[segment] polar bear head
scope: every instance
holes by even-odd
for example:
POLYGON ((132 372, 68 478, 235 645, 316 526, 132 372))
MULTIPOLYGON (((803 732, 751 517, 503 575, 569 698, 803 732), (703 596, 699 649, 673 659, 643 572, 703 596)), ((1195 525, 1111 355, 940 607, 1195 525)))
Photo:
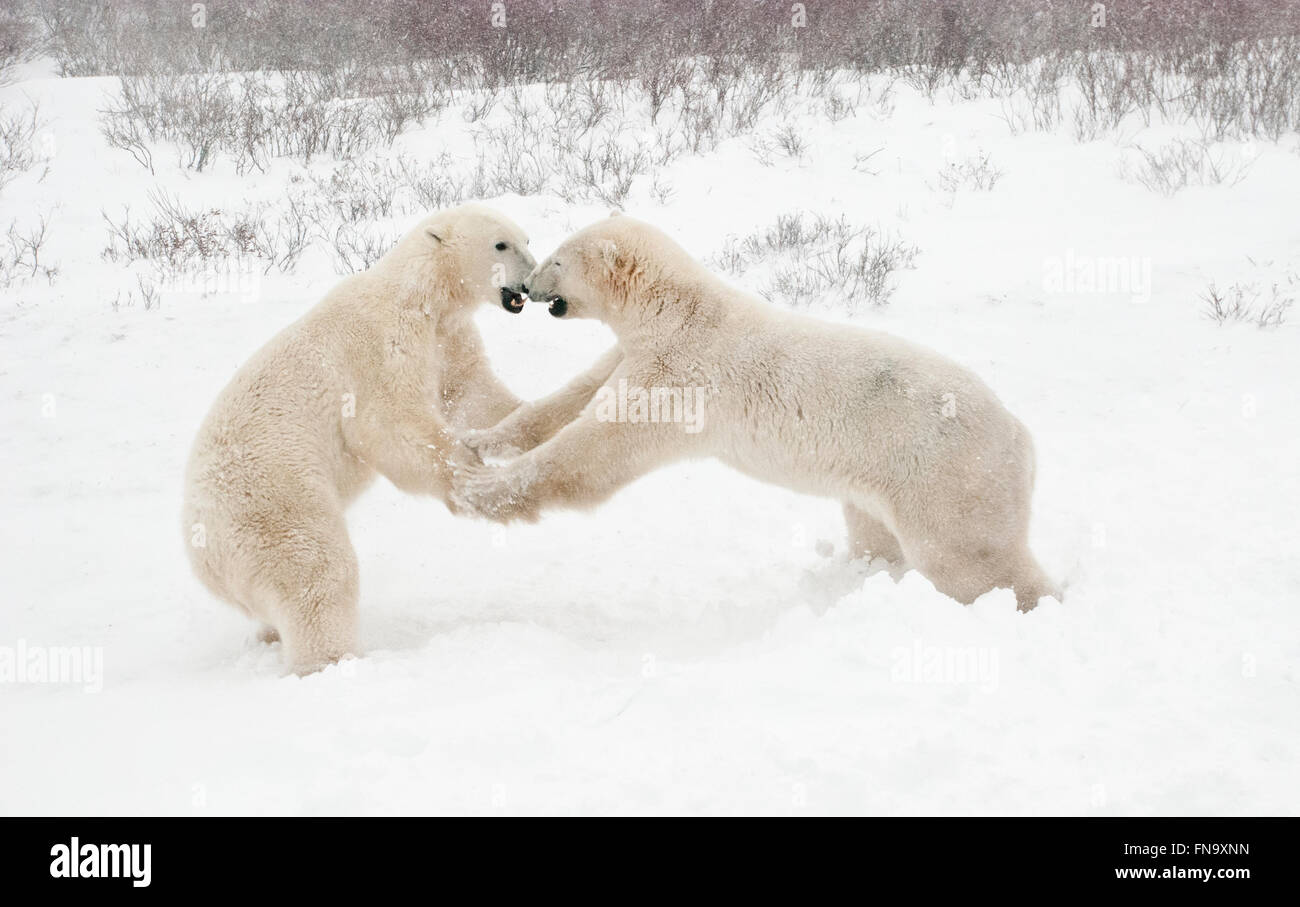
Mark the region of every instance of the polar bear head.
POLYGON ((644 302, 655 288, 665 289, 668 284, 699 273, 699 265, 667 235, 649 224, 621 215, 614 215, 585 228, 572 235, 527 277, 525 290, 530 298, 549 303, 551 314, 557 317, 594 318, 609 322, 625 320, 638 312, 638 302, 644 302))
POLYGON ((522 309, 522 296, 525 279, 536 263, 528 248, 528 238, 517 224, 493 209, 477 204, 468 204, 431 214, 400 240, 386 258, 385 266, 396 268, 408 285, 445 288, 446 297, 465 306, 496 299, 511 312, 522 309))

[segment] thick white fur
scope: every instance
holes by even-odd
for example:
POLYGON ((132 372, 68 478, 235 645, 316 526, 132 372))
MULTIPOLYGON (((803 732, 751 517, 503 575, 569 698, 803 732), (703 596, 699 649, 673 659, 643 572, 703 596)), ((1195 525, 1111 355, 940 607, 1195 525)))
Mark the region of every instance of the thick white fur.
POLYGON ((492 519, 534 518, 542 507, 595 505, 638 476, 678 458, 713 456, 756 478, 843 501, 853 555, 878 557, 917 569, 953 598, 968 603, 994 587, 1014 587, 1020 608, 1030 609, 1043 594, 1057 594, 1026 545, 1035 465, 1030 434, 977 376, 939 354, 891 336, 782 311, 722 283, 661 231, 622 215, 602 221, 572 236, 526 280, 533 299, 563 298, 568 317, 598 318, 614 329, 623 356, 606 384, 612 394, 624 379, 630 388, 705 387, 702 430, 693 433, 676 423, 602 421, 596 399, 549 440, 529 449, 529 439, 512 435, 509 421, 468 441, 484 456, 517 447, 528 451, 498 467, 475 467, 459 472, 451 499, 492 519))
POLYGON ((606 375, 583 376, 552 398, 522 406, 492 373, 471 314, 479 303, 499 299, 502 285, 518 291, 534 263, 521 228, 491 209, 469 205, 428 216, 368 271, 346 278, 307 314, 276 336, 244 365, 214 403, 195 440, 187 471, 182 523, 195 573, 210 590, 264 624, 263 639, 282 638, 288 665, 302 674, 356 651, 358 567, 345 525, 344 509, 379 473, 407 492, 446 497, 453 463, 464 449, 454 440, 460 431, 491 426, 514 411, 513 430, 539 442, 575 415, 606 375))

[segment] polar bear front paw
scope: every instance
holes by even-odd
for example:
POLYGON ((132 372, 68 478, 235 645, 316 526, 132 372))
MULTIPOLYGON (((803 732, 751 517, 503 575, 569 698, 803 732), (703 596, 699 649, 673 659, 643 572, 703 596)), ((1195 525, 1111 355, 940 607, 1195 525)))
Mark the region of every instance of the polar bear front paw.
POLYGON ((484 460, 491 459, 510 459, 518 456, 523 452, 511 438, 506 437, 491 429, 470 430, 463 433, 460 439, 463 444, 484 460))
POLYGON ((484 466, 457 469, 449 497, 450 503, 458 510, 476 514, 485 518, 504 523, 519 519, 531 522, 537 519, 537 508, 528 495, 528 482, 519 471, 507 468, 484 466))

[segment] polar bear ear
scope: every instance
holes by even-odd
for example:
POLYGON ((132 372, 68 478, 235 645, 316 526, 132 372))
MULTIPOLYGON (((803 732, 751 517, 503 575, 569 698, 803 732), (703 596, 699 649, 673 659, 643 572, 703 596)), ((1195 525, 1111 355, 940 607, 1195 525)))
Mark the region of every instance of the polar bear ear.
POLYGON ((611 209, 608 217, 617 217, 623 214, 623 211, 620 209, 611 209))
POLYGON ((607 239, 600 241, 598 245, 598 251, 601 261, 609 272, 615 272, 621 263, 617 245, 614 241, 607 239))

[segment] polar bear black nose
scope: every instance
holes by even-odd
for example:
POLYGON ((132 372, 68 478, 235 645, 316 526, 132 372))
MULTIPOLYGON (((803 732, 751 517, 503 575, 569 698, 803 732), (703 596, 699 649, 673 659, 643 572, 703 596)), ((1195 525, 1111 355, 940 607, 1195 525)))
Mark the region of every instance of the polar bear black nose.
POLYGON ((558 318, 564 316, 567 311, 567 301, 561 297, 555 297, 549 307, 549 313, 553 316, 558 318))
POLYGON ((526 283, 521 284, 521 290, 524 295, 529 295, 529 289, 526 283))

